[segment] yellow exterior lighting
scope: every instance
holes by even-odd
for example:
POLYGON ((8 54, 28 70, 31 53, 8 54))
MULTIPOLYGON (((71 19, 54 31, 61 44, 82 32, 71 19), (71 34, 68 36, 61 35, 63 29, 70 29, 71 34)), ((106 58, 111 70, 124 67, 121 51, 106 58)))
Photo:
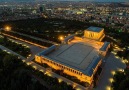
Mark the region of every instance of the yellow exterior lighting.
POLYGON ((51 73, 47 73, 47 75, 51 77, 53 75, 51 73))
POLYGON ((44 72, 44 70, 42 69, 39 71, 44 72))
POLYGON ((124 69, 118 69, 118 71, 123 72, 124 72, 124 69))
POLYGON ((83 90, 81 88, 77 88, 76 90, 83 90))
POLYGON ((11 27, 10 26, 6 26, 5 29, 6 31, 10 31, 11 29, 11 27))
POLYGON ((107 85, 106 90, 111 90, 111 88, 112 87, 108 86, 107 85))
POLYGON ((118 56, 114 56, 118 59, 120 58, 118 56))
POLYGON ((122 59, 122 63, 125 63, 124 59, 123 61, 122 59))
POLYGON ((62 41, 65 39, 63 38, 65 37, 61 36, 58 38, 62 41))
POLYGON ((28 63, 27 61, 27 65, 30 65, 29 61, 28 63))
POLYGON ((108 80, 112 83, 114 81, 113 78, 111 78, 108 80))
POLYGON ((115 75, 115 71, 110 72, 113 74, 111 75, 115 75))
POLYGON ((37 69, 37 67, 35 66, 32 67, 35 69, 37 69))
POLYGON ((59 84, 60 83, 63 81, 60 77, 58 80, 59 84))
POLYGON ((73 85, 73 89, 74 88, 78 85, 74 83, 73 85))

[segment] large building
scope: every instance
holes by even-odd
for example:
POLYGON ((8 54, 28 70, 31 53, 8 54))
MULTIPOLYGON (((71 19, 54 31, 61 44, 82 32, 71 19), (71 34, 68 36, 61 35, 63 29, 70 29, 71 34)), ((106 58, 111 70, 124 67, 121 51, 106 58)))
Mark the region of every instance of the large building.
POLYGON ((40 63, 45 63, 49 65, 51 67, 57 70, 61 70, 65 73, 71 76, 75 76, 76 77, 81 81, 86 82, 91 85, 92 84, 94 80, 94 76, 102 62, 102 57, 104 57, 105 56, 107 52, 109 47, 110 47, 110 43, 108 42, 100 42, 99 38, 104 37, 104 29, 96 27, 90 27, 84 31, 84 36, 82 37, 78 37, 74 35, 69 36, 67 37, 63 40, 61 45, 54 45, 46 49, 40 53, 35 56, 35 61, 39 62, 40 63))

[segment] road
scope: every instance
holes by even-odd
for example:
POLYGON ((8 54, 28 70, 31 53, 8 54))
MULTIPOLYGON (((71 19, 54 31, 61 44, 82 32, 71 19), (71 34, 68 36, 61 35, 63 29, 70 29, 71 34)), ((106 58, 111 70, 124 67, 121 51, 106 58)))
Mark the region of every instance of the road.
POLYGON ((111 90, 109 88, 111 87, 111 83, 113 79, 113 75, 115 71, 121 70, 125 68, 126 66, 122 61, 121 59, 117 58, 116 57, 114 54, 110 53, 109 56, 104 60, 106 61, 101 75, 100 78, 99 82, 97 86, 94 90, 111 90))

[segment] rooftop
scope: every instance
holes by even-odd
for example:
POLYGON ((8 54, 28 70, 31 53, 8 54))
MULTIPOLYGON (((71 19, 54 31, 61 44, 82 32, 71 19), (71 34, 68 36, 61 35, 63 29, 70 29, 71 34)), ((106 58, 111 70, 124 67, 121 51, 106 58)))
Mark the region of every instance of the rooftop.
POLYGON ((86 29, 86 30, 95 32, 99 32, 104 29, 99 27, 94 27, 92 26, 86 29))
POLYGON ((106 51, 107 48, 110 43, 108 42, 104 42, 103 46, 99 49, 102 51, 106 51))
POLYGON ((52 52, 42 56, 45 57, 51 60, 64 65, 79 71, 87 75, 91 76, 93 72, 93 70, 96 66, 100 60, 100 57, 98 55, 98 50, 95 48, 85 43, 79 42, 78 43, 74 43, 66 44, 61 46, 57 49, 53 51, 52 52))

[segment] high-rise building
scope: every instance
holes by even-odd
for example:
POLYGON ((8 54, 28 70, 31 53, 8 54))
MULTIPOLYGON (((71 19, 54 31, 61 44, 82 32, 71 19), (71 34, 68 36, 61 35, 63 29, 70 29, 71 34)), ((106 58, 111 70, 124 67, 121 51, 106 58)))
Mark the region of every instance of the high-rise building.
POLYGON ((46 10, 44 5, 43 5, 39 7, 40 13, 45 13, 46 10))

